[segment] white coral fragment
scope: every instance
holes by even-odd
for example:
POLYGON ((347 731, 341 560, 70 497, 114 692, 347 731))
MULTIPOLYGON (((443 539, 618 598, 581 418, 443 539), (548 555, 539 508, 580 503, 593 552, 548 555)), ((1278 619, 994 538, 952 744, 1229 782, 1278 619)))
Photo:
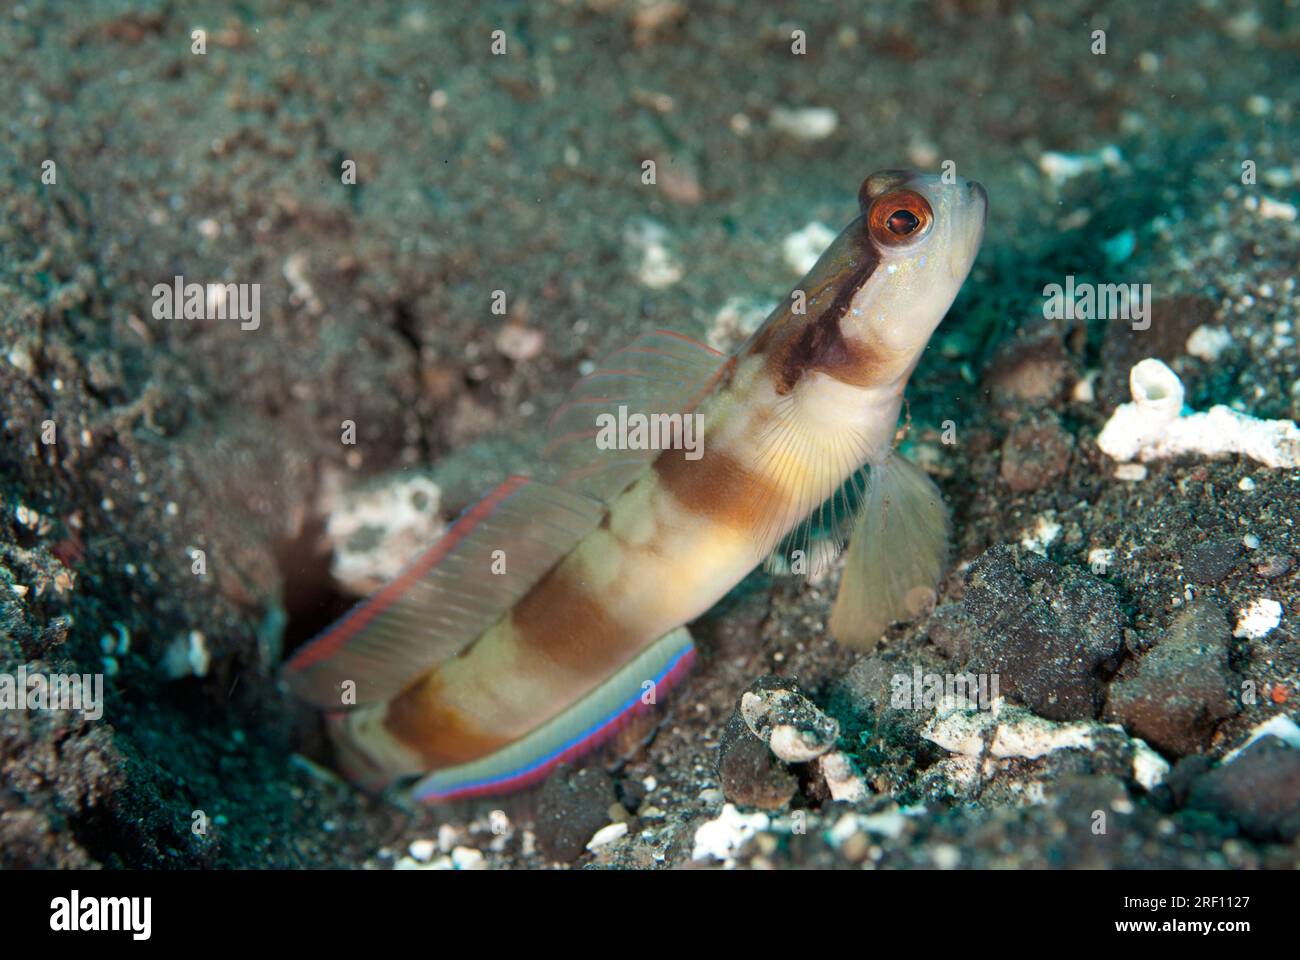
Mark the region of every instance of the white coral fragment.
POLYGON ((332 549, 331 574, 352 594, 364 595, 398 576, 409 563, 422 553, 445 532, 446 526, 439 515, 441 490, 430 478, 416 473, 395 474, 352 490, 345 490, 341 474, 328 473, 325 480, 320 501, 321 512, 326 516, 326 537, 332 549))
POLYGON ((1261 639, 1278 626, 1282 618, 1283 608, 1278 601, 1270 599, 1258 599, 1239 611, 1239 617, 1232 636, 1240 638, 1261 639))
POLYGON ((1141 739, 1133 738, 1131 742, 1133 746, 1133 777, 1148 793, 1165 780, 1171 768, 1169 763, 1141 739))
POLYGON ((1252 729, 1244 742, 1223 757, 1223 763, 1229 763, 1257 741, 1265 737, 1276 737, 1292 748, 1300 749, 1300 727, 1289 717, 1284 714, 1278 714, 1257 725, 1252 729))
POLYGON ((798 140, 810 142, 824 139, 832 135, 838 127, 838 115, 833 109, 821 107, 787 108, 778 106, 772 109, 769 119, 771 127, 777 131, 798 140))
POLYGON ((807 274, 834 240, 836 236, 835 232, 819 221, 812 221, 799 230, 787 235, 782 243, 782 255, 785 262, 793 272, 802 275, 807 274))
POLYGON ((667 228, 656 221, 646 218, 640 218, 629 224, 624 230, 623 237, 636 279, 643 285, 651 289, 660 290, 673 286, 683 278, 685 270, 681 261, 671 248, 672 240, 667 228))
POLYGON ((1212 455, 1243 454, 1272 468, 1300 467, 1300 427, 1290 420, 1262 420, 1240 413, 1222 405, 1216 405, 1207 412, 1182 414, 1184 388, 1178 376, 1160 360, 1149 357, 1133 367, 1129 376, 1133 401, 1118 407, 1097 438, 1098 446, 1109 456, 1120 462, 1137 460, 1147 461, 1191 454, 1212 455))
POLYGON ((923 729, 921 735, 954 755, 945 761, 953 779, 960 783, 970 783, 979 777, 981 764, 987 765, 990 761, 1013 759, 1035 760, 1059 750, 1096 751, 1107 736, 1119 734, 1128 740, 1134 779, 1147 791, 1162 781, 1169 771, 1169 765, 1141 739, 1128 738, 1120 724, 1105 724, 1094 721, 1059 722, 1040 717, 1024 709, 997 700, 992 711, 960 709, 939 710, 923 729))
POLYGON ((733 804, 726 804, 717 818, 703 824, 696 830, 692 860, 718 860, 729 866, 734 865, 734 857, 745 844, 758 833, 768 829, 771 820, 765 813, 741 814, 733 804))
POLYGON ((1069 180, 1087 173, 1095 173, 1107 168, 1115 168, 1121 165, 1123 158, 1119 149, 1111 145, 1107 145, 1090 154, 1069 154, 1053 151, 1047 151, 1040 155, 1038 162, 1039 169, 1050 181, 1054 186, 1060 186, 1069 180))

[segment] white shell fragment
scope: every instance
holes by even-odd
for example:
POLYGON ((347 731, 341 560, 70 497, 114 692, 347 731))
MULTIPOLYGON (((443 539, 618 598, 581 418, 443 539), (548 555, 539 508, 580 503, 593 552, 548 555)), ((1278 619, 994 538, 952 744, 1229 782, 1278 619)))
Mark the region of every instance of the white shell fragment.
POLYGON ((1239 616, 1233 635, 1238 638, 1259 639, 1265 636, 1280 624, 1283 610, 1280 603, 1272 599, 1257 599, 1238 612, 1239 616))
POLYGON ((864 779, 856 773, 847 755, 840 751, 835 751, 823 755, 818 761, 822 775, 826 783, 833 801, 852 803, 857 803, 865 799, 869 793, 864 779))
POLYGON ((767 744, 777 757, 787 763, 807 762, 827 753, 834 745, 839 735, 839 724, 796 691, 778 688, 746 692, 741 698, 740 713, 752 733, 767 744))
POLYGON ((1187 454, 1216 455, 1243 454, 1272 468, 1291 468, 1300 466, 1300 426, 1290 420, 1260 420, 1217 404, 1207 412, 1182 414, 1184 388, 1178 376, 1160 360, 1149 357, 1133 367, 1129 376, 1133 400, 1118 407, 1096 440, 1100 449, 1113 459, 1122 462, 1136 460, 1148 461, 1187 454))
POLYGON ((756 833, 769 829, 770 818, 764 813, 741 814, 733 804, 726 804, 717 818, 701 825, 695 833, 692 859, 697 860, 718 860, 734 865, 734 856, 756 833))

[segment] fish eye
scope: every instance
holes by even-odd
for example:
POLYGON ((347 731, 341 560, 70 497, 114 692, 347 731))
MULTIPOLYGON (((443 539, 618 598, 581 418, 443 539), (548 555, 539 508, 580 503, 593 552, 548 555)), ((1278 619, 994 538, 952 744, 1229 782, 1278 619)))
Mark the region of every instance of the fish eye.
POLYGON ((933 221, 933 211, 927 200, 915 191, 903 189, 889 192, 877 198, 872 204, 868 213, 868 226, 871 236, 876 242, 886 246, 900 246, 914 242, 927 233, 933 221))
POLYGON ((886 221, 886 227, 895 234, 904 235, 912 233, 919 225, 920 221, 914 214, 907 210, 899 209, 892 214, 886 221))

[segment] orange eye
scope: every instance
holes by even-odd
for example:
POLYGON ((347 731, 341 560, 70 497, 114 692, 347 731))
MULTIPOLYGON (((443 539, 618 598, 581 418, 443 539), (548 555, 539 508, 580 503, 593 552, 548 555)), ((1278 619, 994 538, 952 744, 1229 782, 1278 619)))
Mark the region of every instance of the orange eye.
POLYGON ((872 204, 867 217, 870 234, 877 243, 888 246, 899 246, 915 241, 927 232, 933 220, 932 208, 924 197, 915 191, 903 189, 890 192, 878 197, 872 204))

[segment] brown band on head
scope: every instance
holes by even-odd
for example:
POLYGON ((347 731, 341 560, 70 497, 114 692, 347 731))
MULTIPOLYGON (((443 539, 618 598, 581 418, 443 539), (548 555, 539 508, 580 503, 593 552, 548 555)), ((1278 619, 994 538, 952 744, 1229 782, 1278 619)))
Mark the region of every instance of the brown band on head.
POLYGON ((878 383, 890 359, 844 336, 841 323, 858 291, 869 281, 882 260, 863 221, 875 198, 910 182, 916 174, 908 170, 886 170, 868 176, 860 186, 859 201, 863 216, 848 226, 803 283, 810 314, 806 317, 792 314, 788 304, 782 314, 772 318, 752 340, 748 353, 764 355, 778 395, 788 394, 806 372, 820 372, 856 387, 878 383))
POLYGON ((817 370, 842 380, 844 374, 851 374, 859 361, 857 348, 844 337, 840 323, 856 293, 875 271, 880 259, 874 255, 862 259, 848 276, 839 284, 834 297, 826 308, 789 341, 773 365, 778 394, 788 393, 806 371, 817 370))
POLYGON ((825 266, 826 276, 816 278, 815 289, 805 291, 810 309, 810 316, 798 316, 788 312, 771 322, 753 341, 751 352, 764 354, 777 394, 787 395, 806 372, 816 371, 853 385, 866 385, 874 381, 874 370, 879 364, 868 348, 845 337, 840 325, 856 294, 870 279, 881 262, 879 252, 866 233, 862 221, 858 220, 835 242, 846 246, 840 257, 825 266))

